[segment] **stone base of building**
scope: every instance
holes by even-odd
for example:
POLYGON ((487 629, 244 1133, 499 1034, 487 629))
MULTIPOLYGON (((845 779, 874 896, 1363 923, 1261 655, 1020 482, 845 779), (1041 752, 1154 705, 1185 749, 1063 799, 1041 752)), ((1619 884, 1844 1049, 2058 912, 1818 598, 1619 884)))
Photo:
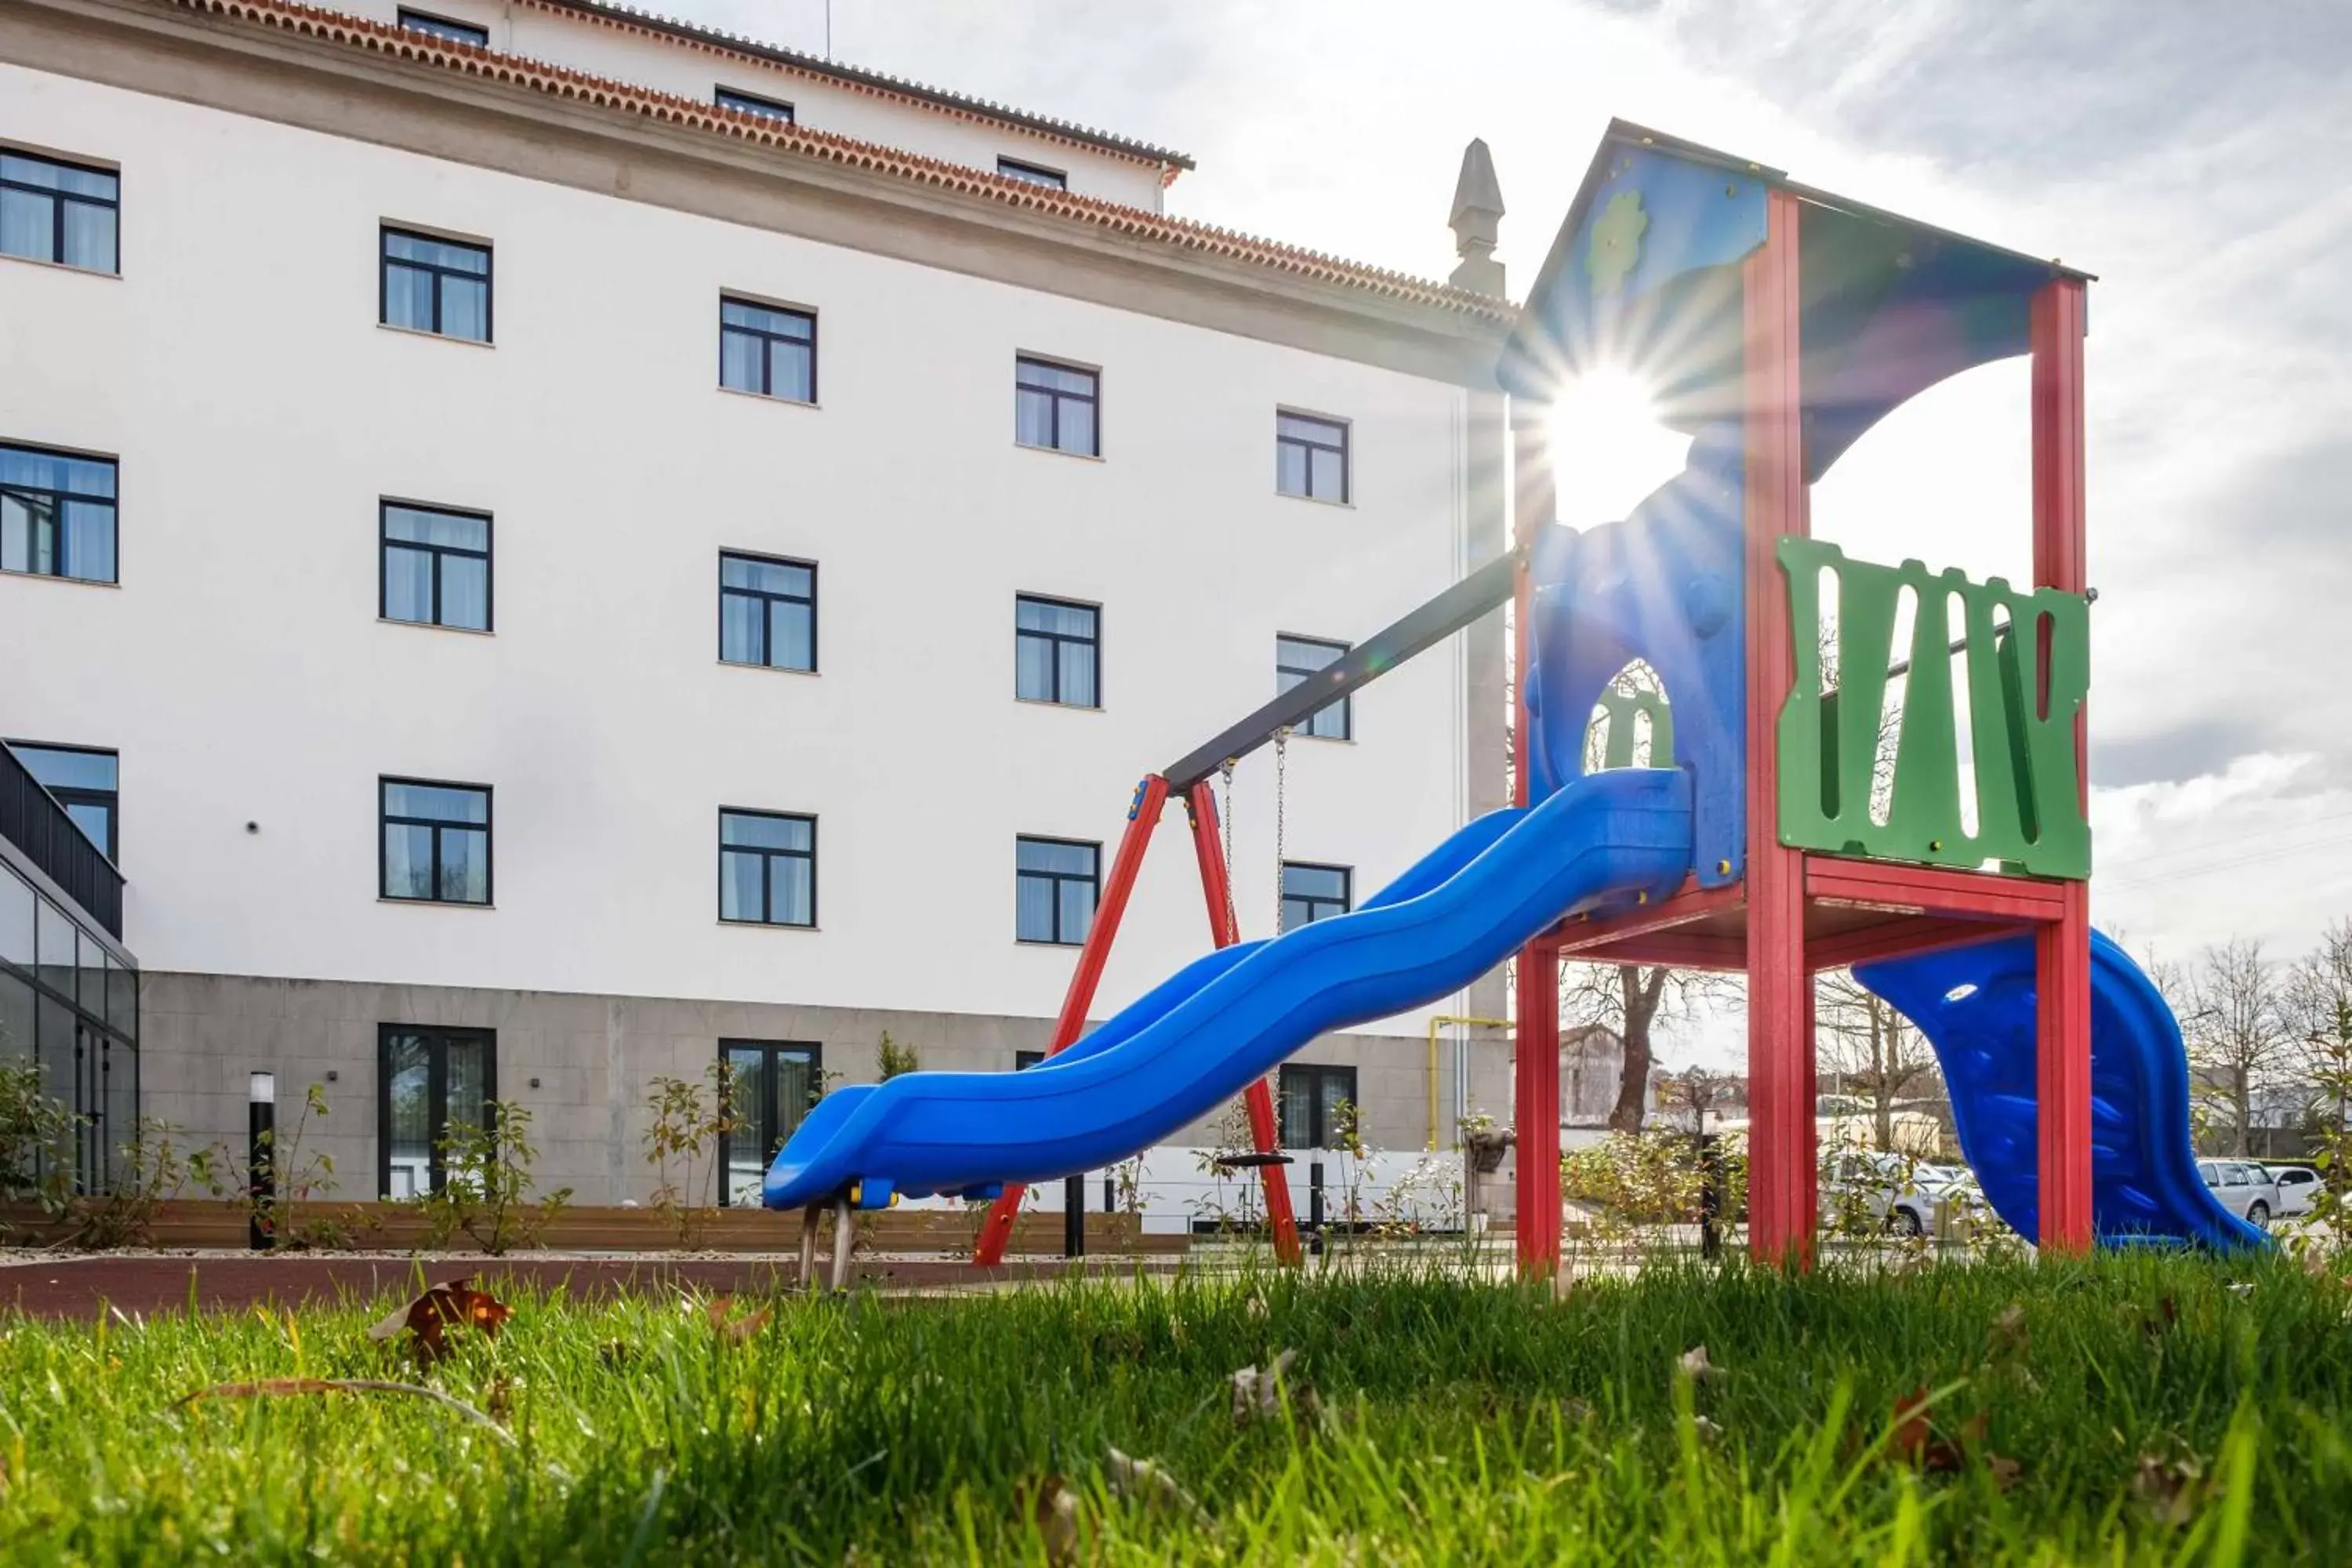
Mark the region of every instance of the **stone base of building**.
MULTIPOLYGON (((336 1197, 352 1202, 386 1195, 379 1106, 386 1028, 485 1030, 492 1038, 495 1097, 527 1108, 539 1156, 532 1173, 541 1190, 569 1187, 579 1204, 646 1203, 658 1182, 646 1153, 653 1082, 661 1077, 700 1082, 728 1041, 813 1046, 828 1083, 873 1082, 883 1034, 931 1070, 1013 1071, 1022 1052, 1045 1050, 1053 1021, 1042 1018, 147 971, 142 977, 142 1110, 197 1146, 217 1140, 241 1151, 247 1135, 249 1074, 277 1075, 281 1147, 291 1160, 323 1153, 334 1162, 336 1197), (319 1085, 329 1113, 302 1129, 299 1152, 291 1144, 308 1086, 319 1085)), ((1373 1148, 1420 1149, 1430 1135, 1430 1070, 1425 1036, 1364 1033, 1321 1037, 1292 1058, 1298 1063, 1354 1068, 1363 1141, 1373 1148)), ((1454 1093, 1455 1052, 1438 1053, 1439 1142, 1453 1143, 1452 1109, 1460 1102, 1508 1121, 1512 1087, 1507 1046, 1486 1042, 1472 1049, 1465 1095, 1454 1093)), ((1221 1142, 1217 1117, 1172 1132, 1163 1142, 1210 1147, 1221 1142)), ((711 1159, 704 1157, 699 1201, 709 1201, 711 1159)))

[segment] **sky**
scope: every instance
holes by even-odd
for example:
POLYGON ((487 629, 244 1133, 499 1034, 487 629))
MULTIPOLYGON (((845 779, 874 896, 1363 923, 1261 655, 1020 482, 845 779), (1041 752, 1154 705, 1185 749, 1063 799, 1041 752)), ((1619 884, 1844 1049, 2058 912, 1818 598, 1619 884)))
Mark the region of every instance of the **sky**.
MULTIPOLYGON (((831 0, 834 57, 1186 151, 1199 161, 1168 193, 1171 212, 1440 279, 1454 261, 1444 218, 1465 142, 1489 142, 1507 208, 1499 251, 1516 291, 1531 279, 1608 119, 1620 116, 1788 170, 1798 180, 2094 272, 2087 353, 2093 669, 2094 921, 2176 961, 2237 936, 2289 959, 2352 907, 2352 10, 2344 0, 1569 0, 1407 6, 1382 0, 1195 0, 1171 6, 1118 0, 831 0)), ((2030 579, 2028 423, 2022 361, 1972 371, 1914 400, 1865 437, 1814 489, 1813 530, 1857 555, 2030 579)), ((665 0, 676 14, 780 44, 824 50, 825 0, 665 0)), ((1738 1033, 1719 1016, 1667 1043, 1666 1056, 1736 1066, 1738 1033)))

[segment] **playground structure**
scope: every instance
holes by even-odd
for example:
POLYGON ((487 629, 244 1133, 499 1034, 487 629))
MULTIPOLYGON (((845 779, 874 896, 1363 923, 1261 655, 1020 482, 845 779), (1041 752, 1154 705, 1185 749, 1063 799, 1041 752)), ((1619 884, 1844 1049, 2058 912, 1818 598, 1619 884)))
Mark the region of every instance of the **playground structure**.
POLYGON ((2177 1026, 2147 979, 2088 925, 2085 717, 2089 644, 2082 448, 2086 276, 1796 184, 1780 173, 1619 121, 1606 134, 1497 368, 1513 403, 1517 528, 1510 551, 1139 784, 1044 1064, 1024 1074, 919 1074, 837 1090, 819 1103, 774 1160, 764 1201, 808 1211, 804 1259, 813 1265, 815 1215, 939 1192, 994 1199, 974 1261, 998 1258, 1024 1183, 1069 1176, 1128 1156, 1242 1092, 1277 1255, 1300 1253, 1266 1071, 1318 1034, 1436 1002, 1516 953, 1517 1247, 1523 1269, 1559 1263, 1559 966, 1562 959, 1743 971, 1748 975, 1750 1249, 1763 1260, 1806 1262, 1817 1214, 1813 973, 1844 965, 1915 1020, 1940 1056, 1963 1151, 2000 1216, 2046 1247, 2146 1240, 2239 1246, 2261 1239, 2206 1194, 2189 1152, 2185 1060, 2177 1026), (1357 910, 1254 943, 1238 942, 1211 781, 1230 763, 1507 601, 1516 605, 1515 805, 1472 820, 1357 910), (2021 353, 2031 356, 2034 584, 1855 562, 1808 536, 1807 488, 1881 417, 1929 384, 2021 353), (1625 517, 1580 532, 1559 524, 1545 430, 1559 389, 1601 369, 1637 376, 1691 447, 1685 468, 1625 517), (1214 949, 1086 1035, 1083 1025, 1152 830, 1171 795, 1187 806, 1214 949), (1655 675, 1664 700, 1626 698, 1618 677, 1637 661, 1655 675), (1647 712, 1652 766, 1635 766, 1633 709, 1647 712), (1904 602, 1914 605, 1909 647, 1894 646, 1904 602), (1890 737, 1885 691, 1905 683, 1890 737))

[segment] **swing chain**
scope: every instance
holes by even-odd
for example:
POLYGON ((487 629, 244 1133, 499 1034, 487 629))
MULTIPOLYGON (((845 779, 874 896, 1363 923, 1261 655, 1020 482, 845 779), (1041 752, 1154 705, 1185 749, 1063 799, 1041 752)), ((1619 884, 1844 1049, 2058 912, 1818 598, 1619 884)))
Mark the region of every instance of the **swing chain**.
POLYGON ((1233 843, 1232 802, 1235 759, 1226 758, 1221 765, 1222 798, 1219 807, 1225 875, 1224 901, 1225 930, 1238 942, 1237 913, 1233 890, 1233 843))

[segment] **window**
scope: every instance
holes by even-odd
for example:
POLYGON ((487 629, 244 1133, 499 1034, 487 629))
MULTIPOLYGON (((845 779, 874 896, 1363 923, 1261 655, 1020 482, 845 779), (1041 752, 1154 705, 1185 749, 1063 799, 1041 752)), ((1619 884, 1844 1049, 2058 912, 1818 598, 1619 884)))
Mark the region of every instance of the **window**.
POLYGON ((5 743, 34 778, 42 784, 110 861, 119 861, 119 757, 113 751, 12 741, 5 743))
POLYGON ((792 103, 763 98, 756 95, 719 87, 715 89, 714 102, 717 107, 743 112, 789 124, 795 121, 795 111, 792 103))
POLYGON ((1353 1067, 1292 1064, 1281 1067, 1278 1079, 1281 1145, 1292 1149, 1328 1149, 1342 1131, 1340 1108, 1357 1106, 1357 1069, 1353 1067))
POLYGON ((380 780, 381 848, 380 897, 395 900, 486 905, 491 901, 491 792, 488 787, 385 777, 380 780))
POLYGON ((719 1163, 722 1177, 719 1203, 731 1206, 759 1206, 766 1168, 822 1093, 821 1045, 811 1043, 722 1038, 719 1043, 719 1057, 728 1070, 731 1119, 739 1125, 719 1134, 719 1163))
MULTIPOLYGON (((1286 636, 1277 636, 1277 694, 1288 692, 1341 658, 1349 651, 1348 644, 1286 636)), ((1294 732, 1311 737, 1345 741, 1351 738, 1351 699, 1344 696, 1313 712, 1294 732)))
POLYGON ((481 342, 491 342, 491 253, 488 247, 444 239, 385 226, 381 232, 382 251, 380 319, 386 325, 481 342))
POLYGON ((1285 861, 1282 868, 1282 890, 1281 929, 1286 931, 1318 921, 1349 912, 1351 907, 1351 871, 1349 868, 1285 861))
POLYGON ((720 381, 724 388, 805 404, 815 402, 815 320, 814 315, 721 296, 720 381))
POLYGON ((441 1189, 445 1175, 443 1145, 454 1126, 483 1128, 495 1098, 496 1037, 493 1030, 467 1028, 425 1028, 383 1024, 379 1028, 379 1193, 388 1199, 409 1199, 441 1189))
POLYGON ((1092 921, 1097 899, 1099 845, 1051 838, 1022 837, 1016 839, 1016 939, 1024 942, 1076 945, 1084 942, 1092 921))
POLYGON ((449 41, 487 48, 490 43, 487 27, 443 18, 402 7, 396 16, 401 29, 432 36, 449 41))
POLYGON ((117 581, 117 465, 112 459, 83 457, 31 447, 0 445, 0 571, 110 584, 117 581))
POLYGON ((1067 190, 1067 179, 1065 172, 1006 157, 997 158, 997 172, 1003 176, 1055 189, 1067 190))
POLYGON ((722 552, 720 557, 720 659, 724 662, 811 672, 815 671, 816 569, 814 564, 722 552))
POLYGON ((1046 1058, 1048 1053, 1039 1050, 1016 1050, 1014 1070, 1019 1071, 1036 1066, 1046 1058))
POLYGON ((810 816, 721 808, 720 815, 720 918, 723 921, 809 928, 815 925, 815 819, 810 816))
POLYGON ((1098 607, 1029 595, 1016 595, 1016 696, 1019 700, 1088 708, 1099 707, 1099 614, 1098 607))
POLYGON ((380 505, 382 570, 379 616, 389 620, 487 632, 491 629, 491 520, 488 515, 383 501, 380 505))
POLYGON ((1283 495, 1344 503, 1349 500, 1349 426, 1343 422, 1277 411, 1277 491, 1283 495))
POLYGON ((0 254, 105 273, 119 272, 119 175, 113 171, 80 165, 13 150, 0 150, 0 254))
POLYGON ((1021 355, 1016 360, 1016 441, 1019 445, 1089 456, 1099 456, 1097 373, 1021 355))

